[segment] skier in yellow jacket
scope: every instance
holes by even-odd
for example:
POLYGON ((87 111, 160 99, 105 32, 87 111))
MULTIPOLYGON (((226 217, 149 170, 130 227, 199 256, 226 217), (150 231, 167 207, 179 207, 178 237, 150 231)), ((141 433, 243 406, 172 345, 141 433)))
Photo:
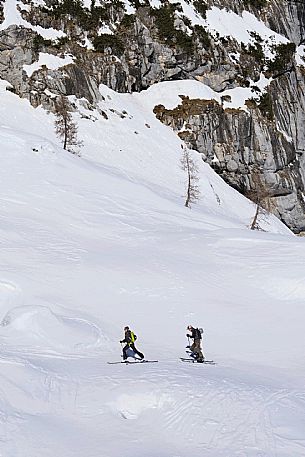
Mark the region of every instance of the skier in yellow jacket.
POLYGON ((141 358, 139 359, 144 359, 144 354, 138 351, 135 346, 135 341, 137 338, 134 332, 133 333, 127 325, 124 329, 125 335, 124 339, 119 342, 122 343, 126 343, 126 344, 123 348, 123 360, 127 360, 128 355, 127 354, 128 349, 131 348, 135 354, 136 354, 141 358))

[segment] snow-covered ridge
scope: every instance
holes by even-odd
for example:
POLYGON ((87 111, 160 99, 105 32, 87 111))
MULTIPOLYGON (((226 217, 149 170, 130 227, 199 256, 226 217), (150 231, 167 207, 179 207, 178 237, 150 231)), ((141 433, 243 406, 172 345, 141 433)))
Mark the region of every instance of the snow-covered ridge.
POLYGON ((296 61, 297 65, 301 66, 305 66, 305 46, 303 45, 301 45, 297 47, 296 54, 296 61))
POLYGON ((39 57, 37 61, 30 65, 24 65, 24 69, 29 77, 36 71, 45 66, 49 69, 55 70, 62 67, 73 63, 73 57, 70 55, 66 55, 62 57, 57 56, 46 53, 39 53, 39 57))
MULTIPOLYGON (((40 26, 34 26, 22 18, 18 6, 20 4, 19 0, 5 0, 4 7, 4 21, 0 25, 0 31, 8 28, 9 26, 14 25, 22 26, 31 29, 35 31, 45 39, 57 39, 62 37, 66 35, 62 31, 51 28, 46 29, 40 26)), ((23 8, 23 2, 22 5, 23 8)))
POLYGON ((207 11, 207 18, 206 23, 209 29, 218 33, 222 37, 228 36, 234 38, 239 43, 250 44, 253 40, 251 33, 257 33, 265 42, 265 49, 267 50, 269 46, 290 42, 287 38, 271 30, 260 20, 255 17, 252 13, 245 11, 240 16, 233 12, 225 9, 221 9, 214 7, 207 11))
MULTIPOLYGON (((158 104, 162 104, 168 109, 172 109, 181 103, 181 95, 187 96, 192 99, 215 100, 225 108, 230 108, 247 110, 246 101, 251 98, 255 98, 255 93, 251 87, 252 85, 258 87, 263 92, 273 79, 268 79, 263 75, 261 75, 260 80, 252 83, 249 88, 239 87, 228 89, 220 93, 213 90, 205 84, 195 80, 184 80, 172 82, 168 81, 162 82, 154 85, 145 91, 148 97, 144 97, 146 103, 152 109, 158 104), (225 99, 226 95, 230 97, 230 101, 225 99)), ((133 95, 137 98, 137 93, 133 95)))
MULTIPOLYGON (((263 21, 259 20, 255 15, 247 11, 243 11, 241 16, 225 8, 220 8, 213 6, 206 11, 206 19, 202 18, 196 11, 192 3, 182 0, 178 2, 181 4, 183 12, 178 14, 186 17, 191 20, 192 25, 200 25, 206 27, 215 38, 220 37, 230 37, 234 39, 239 43, 249 44, 253 42, 253 38, 252 33, 258 34, 264 40, 264 48, 267 57, 273 57, 272 46, 283 43, 287 43, 290 41, 287 38, 273 31, 265 25, 263 21)), ((159 7, 163 4, 158 0, 150 1, 151 6, 159 7)), ((170 3, 176 3, 175 0, 170 0, 170 3)))

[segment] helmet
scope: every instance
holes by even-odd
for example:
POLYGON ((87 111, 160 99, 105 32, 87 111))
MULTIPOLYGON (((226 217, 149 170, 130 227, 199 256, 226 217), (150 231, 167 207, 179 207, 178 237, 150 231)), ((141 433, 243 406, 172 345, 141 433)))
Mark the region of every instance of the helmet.
POLYGON ((126 326, 124 327, 124 331, 129 330, 129 328, 130 327, 126 326))
POLYGON ((187 328, 187 330, 192 330, 193 327, 190 325, 188 325, 187 328))

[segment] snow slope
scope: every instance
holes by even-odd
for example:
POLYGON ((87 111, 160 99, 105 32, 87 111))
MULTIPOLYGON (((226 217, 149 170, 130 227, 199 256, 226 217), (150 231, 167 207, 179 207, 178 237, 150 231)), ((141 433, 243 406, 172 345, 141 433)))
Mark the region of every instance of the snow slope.
MULTIPOLYGON (((3 7, 4 21, 0 25, 0 31, 5 30, 10 26, 13 25, 23 26, 27 28, 31 29, 35 31, 45 39, 58 39, 66 35, 61 31, 50 28, 47 29, 38 25, 39 26, 34 26, 22 18, 21 14, 18 7, 20 7, 20 2, 17 0, 5 0, 3 3, 3 7)), ((21 2, 22 9, 23 8, 27 7, 21 2)))
POLYGON ((201 200, 190 210, 183 206, 185 176, 179 167, 181 153, 180 140, 173 132, 155 119, 151 109, 164 91, 164 103, 170 103, 182 89, 178 82, 139 94, 116 94, 105 87, 100 87, 105 100, 100 107, 108 117, 81 108, 90 119, 76 117, 84 144, 80 158, 63 151, 54 133, 53 116, 4 90, 6 85, 2 81, 0 113, 0 240, 1 244, 0 287, 1 298, 0 313, 0 422, 1 454, 7 457, 113 457, 121 456, 184 457, 188 455, 214 457, 301 457, 305 455, 304 427, 305 395, 303 380, 305 371, 303 322, 305 317, 304 240, 295 236, 274 217, 262 223, 268 232, 251 232, 248 227, 254 212, 253 205, 228 186, 194 153, 200 172, 201 200), (187 324, 204 326, 204 348, 207 358, 217 360, 216 366, 184 364, 178 358, 185 355, 187 324), (137 345, 148 359, 159 359, 159 364, 108 365, 107 361, 120 361, 122 329, 128 323, 138 335, 137 345))

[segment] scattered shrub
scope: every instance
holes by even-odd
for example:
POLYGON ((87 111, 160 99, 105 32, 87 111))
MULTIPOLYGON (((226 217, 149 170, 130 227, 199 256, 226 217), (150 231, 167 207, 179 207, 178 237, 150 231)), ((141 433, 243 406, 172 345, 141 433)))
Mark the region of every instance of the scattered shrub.
POLYGON ((287 70, 287 68, 291 61, 295 53, 296 49, 296 45, 293 43, 288 43, 286 44, 282 43, 274 47, 276 54, 274 60, 269 60, 267 66, 268 70, 273 73, 281 73, 287 70))
POLYGON ((95 51, 104 53, 106 48, 111 48, 113 54, 120 56, 123 54, 124 50, 124 45, 123 43, 117 36, 109 34, 101 34, 103 35, 96 36, 93 40, 93 44, 95 51))
POLYGON ((121 26, 128 29, 132 27, 135 21, 135 15, 131 14, 125 14, 120 24, 120 26, 121 26))
POLYGON ((154 16, 159 36, 164 42, 170 46, 176 45, 182 48, 185 52, 190 53, 193 51, 193 42, 191 37, 181 30, 175 28, 175 10, 182 11, 180 3, 174 3, 172 4, 166 4, 157 9, 152 9, 152 15, 154 16))
POLYGON ((244 4, 247 6, 257 9, 264 8, 267 4, 267 0, 244 0, 244 4))
MULTIPOLYGON (((106 21, 110 19, 109 12, 106 6, 95 6, 95 2, 96 1, 92 0, 90 9, 84 7, 81 0, 61 0, 63 1, 53 4, 51 8, 41 7, 41 11, 47 14, 57 20, 64 16, 66 16, 73 20, 81 27, 85 30, 89 31, 98 28, 101 21, 106 21)), ((122 3, 122 7, 124 6, 122 3)))
POLYGON ((194 6, 196 10, 202 17, 202 18, 206 19, 206 14, 208 7, 202 0, 194 0, 193 3, 194 6))
POLYGON ((34 52, 38 53, 40 51, 45 47, 48 47, 52 45, 52 41, 48 39, 44 39, 41 35, 38 34, 34 36, 33 43, 33 48, 34 52))
POLYGON ((265 92, 260 98, 258 102, 258 107, 261 112, 268 120, 272 121, 274 117, 273 106, 272 99, 271 95, 267 92, 265 92))
POLYGON ((203 26, 199 25, 195 25, 194 28, 194 30, 195 34, 205 49, 209 49, 211 45, 211 39, 209 34, 203 26))
POLYGON ((262 45, 258 42, 254 42, 256 43, 246 45, 243 43, 241 43, 241 48, 243 53, 248 55, 255 59, 255 63, 261 66, 262 68, 265 63, 265 56, 264 51, 262 45))

